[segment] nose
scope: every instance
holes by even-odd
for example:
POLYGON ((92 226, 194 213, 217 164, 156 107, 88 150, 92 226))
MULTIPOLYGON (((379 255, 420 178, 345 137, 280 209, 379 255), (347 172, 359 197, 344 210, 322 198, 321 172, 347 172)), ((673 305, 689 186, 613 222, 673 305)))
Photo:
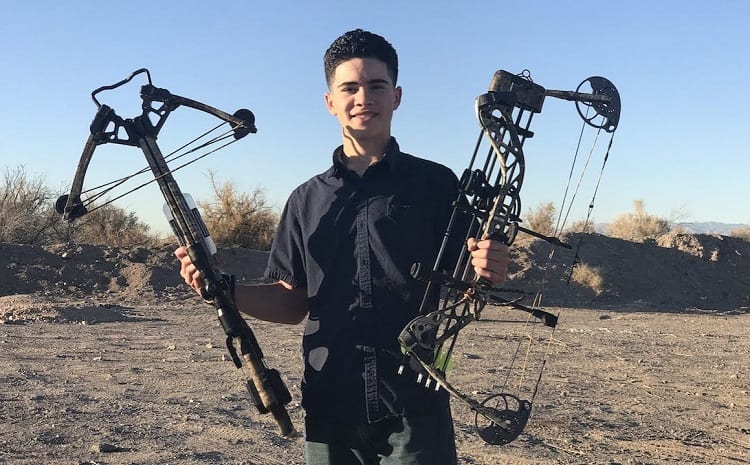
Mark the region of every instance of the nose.
POLYGON ((373 103, 372 93, 367 90, 365 86, 360 86, 355 96, 355 103, 361 106, 365 106, 369 105, 373 103))

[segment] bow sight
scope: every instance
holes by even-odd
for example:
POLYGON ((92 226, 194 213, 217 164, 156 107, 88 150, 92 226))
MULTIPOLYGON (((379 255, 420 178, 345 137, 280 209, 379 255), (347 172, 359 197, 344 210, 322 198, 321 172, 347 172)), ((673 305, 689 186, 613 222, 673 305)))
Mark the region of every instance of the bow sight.
MULTIPOLYGON (((460 178, 459 190, 440 251, 431 269, 421 263, 413 264, 412 277, 428 282, 418 316, 406 325, 398 338, 405 352, 404 366, 410 359, 416 361, 423 373, 417 378, 428 386, 433 382, 444 388, 475 411, 475 425, 481 437, 490 444, 507 444, 519 436, 527 424, 547 357, 545 353, 535 382, 523 383, 527 378, 521 374, 515 392, 507 392, 516 358, 522 344, 535 345, 537 339, 531 335, 520 339, 499 394, 493 394, 481 403, 462 393, 447 382, 446 373, 459 332, 471 322, 479 319, 483 309, 488 303, 520 310, 528 314, 527 326, 533 331, 537 322, 552 331, 546 340, 550 342, 559 317, 541 308, 541 289, 530 306, 520 303, 530 293, 515 289, 493 288, 490 282, 475 277, 468 250, 463 246, 455 265, 448 262, 450 244, 465 244, 468 238, 492 239, 511 246, 520 231, 561 247, 572 248, 555 236, 550 236, 519 226, 522 220, 520 193, 525 173, 524 142, 535 135, 530 129, 532 117, 541 112, 546 96, 574 101, 585 125, 610 133, 616 131, 620 114, 620 96, 614 85, 603 77, 592 77, 584 80, 575 91, 548 90, 532 81, 527 70, 518 75, 501 70, 494 74, 488 92, 476 98, 476 114, 482 129, 468 167, 460 178), (445 297, 437 311, 430 304, 430 297, 438 292, 445 297), (480 149, 485 139, 490 145, 485 158, 479 159, 480 149), (481 419, 490 423, 480 427, 481 419)), ((589 217, 593 204, 593 197, 589 206, 589 217)))

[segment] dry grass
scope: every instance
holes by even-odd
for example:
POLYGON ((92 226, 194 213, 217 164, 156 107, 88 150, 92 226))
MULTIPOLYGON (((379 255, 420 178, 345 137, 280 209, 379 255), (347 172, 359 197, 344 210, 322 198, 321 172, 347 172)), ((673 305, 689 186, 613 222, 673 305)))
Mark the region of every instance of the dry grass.
POLYGON ((198 202, 206 225, 216 243, 223 246, 233 246, 261 250, 269 250, 278 224, 279 216, 267 202, 263 190, 257 187, 251 194, 240 191, 233 182, 219 182, 214 172, 209 171, 209 177, 214 193, 214 202, 198 202))
POLYGON ((603 291, 604 287, 604 279, 600 268, 583 263, 579 263, 574 268, 571 277, 572 281, 582 286, 589 288, 594 291, 596 295, 600 295, 603 291))
POLYGON ((740 228, 732 230, 729 235, 733 237, 735 237, 743 239, 747 241, 750 241, 750 227, 743 227, 745 228, 740 228))
POLYGON ((636 242, 642 242, 647 239, 651 238, 655 238, 670 231, 670 223, 668 219, 646 213, 643 200, 634 200, 634 212, 618 215, 610 225, 606 231, 609 236, 636 242))

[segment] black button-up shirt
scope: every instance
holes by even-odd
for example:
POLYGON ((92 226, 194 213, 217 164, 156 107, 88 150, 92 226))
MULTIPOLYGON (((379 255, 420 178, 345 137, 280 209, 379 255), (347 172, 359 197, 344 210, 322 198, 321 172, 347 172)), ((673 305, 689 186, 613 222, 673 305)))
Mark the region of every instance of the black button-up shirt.
POLYGON ((407 370, 402 376, 396 373, 403 357, 396 337, 405 325, 416 316, 425 290, 425 284, 412 278, 409 271, 414 262, 433 267, 457 193, 457 178, 451 170, 441 165, 402 152, 393 138, 384 157, 369 167, 361 177, 344 167, 342 146, 334 150, 332 167, 296 188, 287 201, 272 248, 266 276, 307 290, 310 311, 303 339, 305 366, 302 403, 308 415, 327 418, 345 424, 372 422, 397 414, 428 413, 448 406, 447 394, 417 385, 414 372, 407 370))

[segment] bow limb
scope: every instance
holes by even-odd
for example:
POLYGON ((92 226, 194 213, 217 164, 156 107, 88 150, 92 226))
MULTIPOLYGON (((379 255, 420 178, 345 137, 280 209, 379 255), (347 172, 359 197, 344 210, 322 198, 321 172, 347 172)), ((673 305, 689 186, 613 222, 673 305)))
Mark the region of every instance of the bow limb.
POLYGON ((480 403, 453 386, 446 379, 444 373, 435 368, 432 364, 425 363, 419 355, 407 349, 406 353, 413 358, 436 384, 435 389, 443 388, 448 392, 467 406, 476 413, 475 425, 481 437, 488 443, 494 445, 505 445, 516 439, 523 431, 528 421, 531 411, 531 403, 506 393, 495 395, 480 403), (490 422, 488 426, 479 426, 479 415, 490 422), (502 402, 495 402, 495 407, 488 404, 498 399, 502 399, 502 402))
MULTIPOLYGON (((207 113, 229 124, 235 141, 257 131, 253 113, 247 109, 240 109, 232 115, 214 107, 192 99, 173 94, 167 90, 152 86, 149 71, 143 68, 132 73, 129 77, 111 85, 101 87, 92 92, 92 98, 97 106, 96 116, 90 126, 90 134, 79 162, 69 194, 61 196, 56 203, 56 210, 67 220, 71 221, 86 214, 90 210, 86 207, 110 190, 125 182, 133 176, 146 172, 148 168, 114 181, 105 184, 101 186, 115 185, 94 196, 85 203, 82 199, 84 179, 96 146, 107 143, 111 143, 139 147, 144 137, 156 138, 171 112, 179 107, 183 106, 207 113), (148 78, 148 84, 141 86, 142 112, 137 118, 124 119, 117 115, 112 108, 102 104, 97 100, 97 94, 103 91, 115 89, 129 82, 136 76, 144 72, 148 78)), ((204 146, 217 142, 220 137, 207 142, 204 146)), ((146 183, 132 190, 143 187, 146 183)))
POLYGON ((244 109, 239 110, 233 114, 230 114, 204 103, 195 100, 170 93, 168 90, 148 84, 143 86, 141 90, 141 96, 144 102, 144 113, 148 112, 153 113, 160 118, 154 126, 155 134, 159 132, 170 112, 180 106, 184 106, 204 112, 214 116, 232 125, 235 140, 240 139, 251 133, 256 133, 255 120, 254 116, 250 110, 244 109), (154 101, 162 104, 157 108, 154 107, 154 101))
POLYGON ((72 220, 81 216, 87 213, 87 209, 81 200, 81 193, 86 172, 89 164, 93 156, 97 143, 93 135, 90 134, 84 147, 83 152, 76 170, 69 194, 59 197, 55 205, 56 211, 63 216, 65 220, 72 220))
MULTIPOLYGON (((121 143, 129 145, 135 145, 130 138, 117 140, 117 135, 123 128, 129 135, 132 131, 131 127, 132 123, 121 118, 109 107, 101 104, 94 98, 98 108, 95 116, 90 126, 90 131, 75 173, 69 194, 59 197, 55 205, 56 211, 63 216, 65 220, 71 221, 88 213, 87 205, 83 203, 82 199, 84 179, 97 146, 110 142, 121 143), (105 132, 108 127, 109 131, 105 132)), ((122 85, 132 77, 117 84, 122 85)), ((95 95, 102 87, 91 95, 95 95)))

